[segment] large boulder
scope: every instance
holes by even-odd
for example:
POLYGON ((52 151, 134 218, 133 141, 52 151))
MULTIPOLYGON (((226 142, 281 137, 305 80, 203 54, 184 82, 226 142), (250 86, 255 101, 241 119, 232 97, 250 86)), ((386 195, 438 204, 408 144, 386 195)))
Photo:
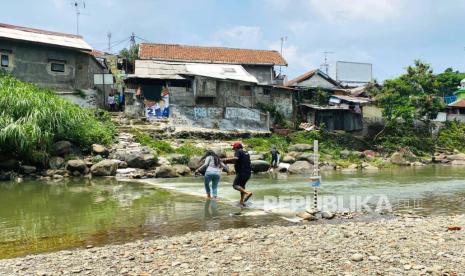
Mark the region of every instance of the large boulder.
POLYGON ((251 161, 258 160, 263 160, 265 159, 263 154, 253 154, 255 155, 251 155, 250 158, 251 161))
POLYGON ((193 171, 200 167, 201 165, 201 157, 199 156, 193 156, 189 159, 188 166, 192 171, 193 171))
POLYGON ((252 162, 251 160, 251 165, 252 171, 256 173, 261 172, 265 172, 269 170, 270 166, 271 165, 267 162, 262 160, 253 160, 252 162))
POLYGON ((447 159, 450 161, 465 161, 465 154, 463 153, 457 153, 459 154, 449 155, 448 154, 447 159))
POLYGON ((177 164, 173 166, 173 167, 177 174, 181 175, 182 176, 186 176, 191 174, 191 170, 188 166, 184 165, 177 164))
POLYGON ((75 160, 69 160, 66 165, 66 169, 70 172, 75 175, 76 172, 82 174, 87 174, 89 169, 88 168, 86 162, 83 160, 77 159, 75 160))
POLYGON ((0 170, 10 171, 11 170, 17 170, 19 168, 19 164, 18 160, 14 159, 7 159, 9 160, 0 161, 0 170))
POLYGON ((405 158, 403 154, 404 153, 399 152, 395 152, 391 155, 390 159, 391 163, 398 165, 405 166, 405 165, 409 165, 409 163, 405 158))
POLYGON ((157 158, 152 154, 131 154, 127 156, 127 160, 125 160, 128 166, 129 167, 134 168, 147 169, 154 166, 157 162, 157 158))
POLYGON ((454 160, 450 162, 450 165, 455 166, 465 166, 465 160, 454 160))
POLYGON ((313 165, 306 161, 297 161, 291 165, 290 166, 288 170, 289 173, 294 174, 309 174, 313 172, 313 165))
POLYGON ((366 157, 374 157, 376 156, 376 152, 375 152, 371 150, 365 150, 364 152, 363 150, 363 155, 366 157))
POLYGON ((92 175, 95 176, 112 176, 116 175, 116 172, 118 168, 118 163, 112 160, 103 160, 93 165, 90 169, 92 175))
POLYGON ((92 153, 95 155, 99 155, 103 157, 108 157, 109 153, 109 151, 105 146, 98 144, 92 144, 91 147, 92 153))
POLYGON ((13 180, 15 176, 14 172, 8 171, 9 172, 0 171, 0 181, 8 181, 13 180))
POLYGON ((289 151, 294 151, 298 152, 311 151, 313 148, 313 146, 308 144, 295 144, 290 146, 289 147, 289 151))
POLYGON ((209 149, 211 150, 221 158, 225 158, 227 157, 227 153, 226 152, 223 148, 218 147, 214 147, 209 149))
POLYGON ((279 163, 278 167, 278 171, 281 172, 287 172, 289 168, 292 165, 288 163, 280 162, 282 163, 279 163))
POLYGON ((20 166, 20 171, 25 174, 31 174, 36 172, 37 170, 38 169, 34 166, 27 165, 24 165, 20 166))
POLYGON ((52 157, 51 157, 49 161, 49 167, 52 169, 60 169, 65 164, 65 160, 62 157, 56 156, 52 157))
POLYGON ((312 153, 301 153, 303 154, 299 154, 296 159, 299 161, 307 161, 313 164, 314 162, 314 154, 312 153))
POLYGON ((186 155, 180 154, 172 154, 168 156, 168 160, 173 164, 180 164, 187 165, 189 161, 189 159, 186 155))
POLYGON ((296 158, 295 157, 288 154, 287 156, 286 154, 282 160, 282 162, 291 164, 295 162, 296 160, 296 158))
POLYGON ((158 167, 155 172, 155 177, 160 178, 170 178, 177 177, 179 176, 174 168, 169 166, 164 165, 159 167, 158 167))
POLYGON ((72 143, 68 141, 63 140, 61 141, 57 141, 57 142, 53 144, 52 149, 53 153, 58 156, 64 156, 72 152, 72 143))

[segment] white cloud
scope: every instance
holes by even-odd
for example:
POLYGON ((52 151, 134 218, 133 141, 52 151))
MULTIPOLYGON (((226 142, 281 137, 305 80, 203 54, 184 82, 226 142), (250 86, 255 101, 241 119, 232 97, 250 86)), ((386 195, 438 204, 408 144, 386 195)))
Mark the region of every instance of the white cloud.
POLYGON ((260 45, 261 37, 262 35, 260 27, 254 26, 246 26, 241 25, 237 26, 234 26, 230 28, 225 28, 221 29, 214 33, 213 38, 215 44, 233 47, 244 47, 248 48, 253 47, 260 45))
POLYGON ((307 2, 309 9, 322 17, 327 21, 335 23, 351 20, 358 20, 367 21, 382 22, 390 18, 395 17, 400 15, 402 11, 402 7, 405 2, 401 2, 400 0, 327 0, 323 1, 317 0, 309 0, 307 2))

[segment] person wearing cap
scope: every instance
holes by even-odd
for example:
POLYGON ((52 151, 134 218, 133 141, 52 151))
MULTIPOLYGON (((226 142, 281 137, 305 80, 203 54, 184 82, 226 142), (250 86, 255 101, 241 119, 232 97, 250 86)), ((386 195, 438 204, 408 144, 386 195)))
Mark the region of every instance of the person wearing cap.
POLYGON ((241 142, 234 142, 232 145, 234 152, 235 150, 235 157, 225 159, 225 161, 229 161, 234 162, 235 172, 236 170, 236 176, 233 183, 233 188, 239 191, 241 196, 240 203, 243 206, 245 206, 245 202, 252 196, 252 193, 245 190, 246 183, 250 179, 251 175, 251 165, 250 156, 248 152, 244 151, 241 142))

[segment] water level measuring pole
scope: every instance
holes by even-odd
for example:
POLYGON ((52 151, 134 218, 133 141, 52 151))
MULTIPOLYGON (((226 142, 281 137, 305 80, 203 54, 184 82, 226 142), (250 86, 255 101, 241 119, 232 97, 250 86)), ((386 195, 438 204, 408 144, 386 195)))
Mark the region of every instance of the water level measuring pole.
POLYGON ((311 179, 311 184, 314 190, 314 205, 313 207, 317 212, 318 208, 318 188, 320 187, 321 183, 321 177, 319 173, 319 155, 318 140, 314 140, 313 153, 314 151, 313 158, 314 164, 311 179))

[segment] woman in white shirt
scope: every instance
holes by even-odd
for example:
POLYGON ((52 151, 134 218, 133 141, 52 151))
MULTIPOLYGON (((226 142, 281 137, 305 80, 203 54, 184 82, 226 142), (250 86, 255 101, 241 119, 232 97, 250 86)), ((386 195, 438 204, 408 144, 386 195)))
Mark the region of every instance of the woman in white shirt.
POLYGON ((224 168, 228 172, 228 168, 222 161, 214 151, 208 150, 205 156, 205 162, 201 167, 196 170, 197 173, 200 172, 206 168, 204 178, 204 182, 207 198, 211 198, 212 193, 215 200, 217 197, 217 189, 220 178, 221 173, 224 168), (210 182, 212 182, 212 186, 210 190, 210 182))

